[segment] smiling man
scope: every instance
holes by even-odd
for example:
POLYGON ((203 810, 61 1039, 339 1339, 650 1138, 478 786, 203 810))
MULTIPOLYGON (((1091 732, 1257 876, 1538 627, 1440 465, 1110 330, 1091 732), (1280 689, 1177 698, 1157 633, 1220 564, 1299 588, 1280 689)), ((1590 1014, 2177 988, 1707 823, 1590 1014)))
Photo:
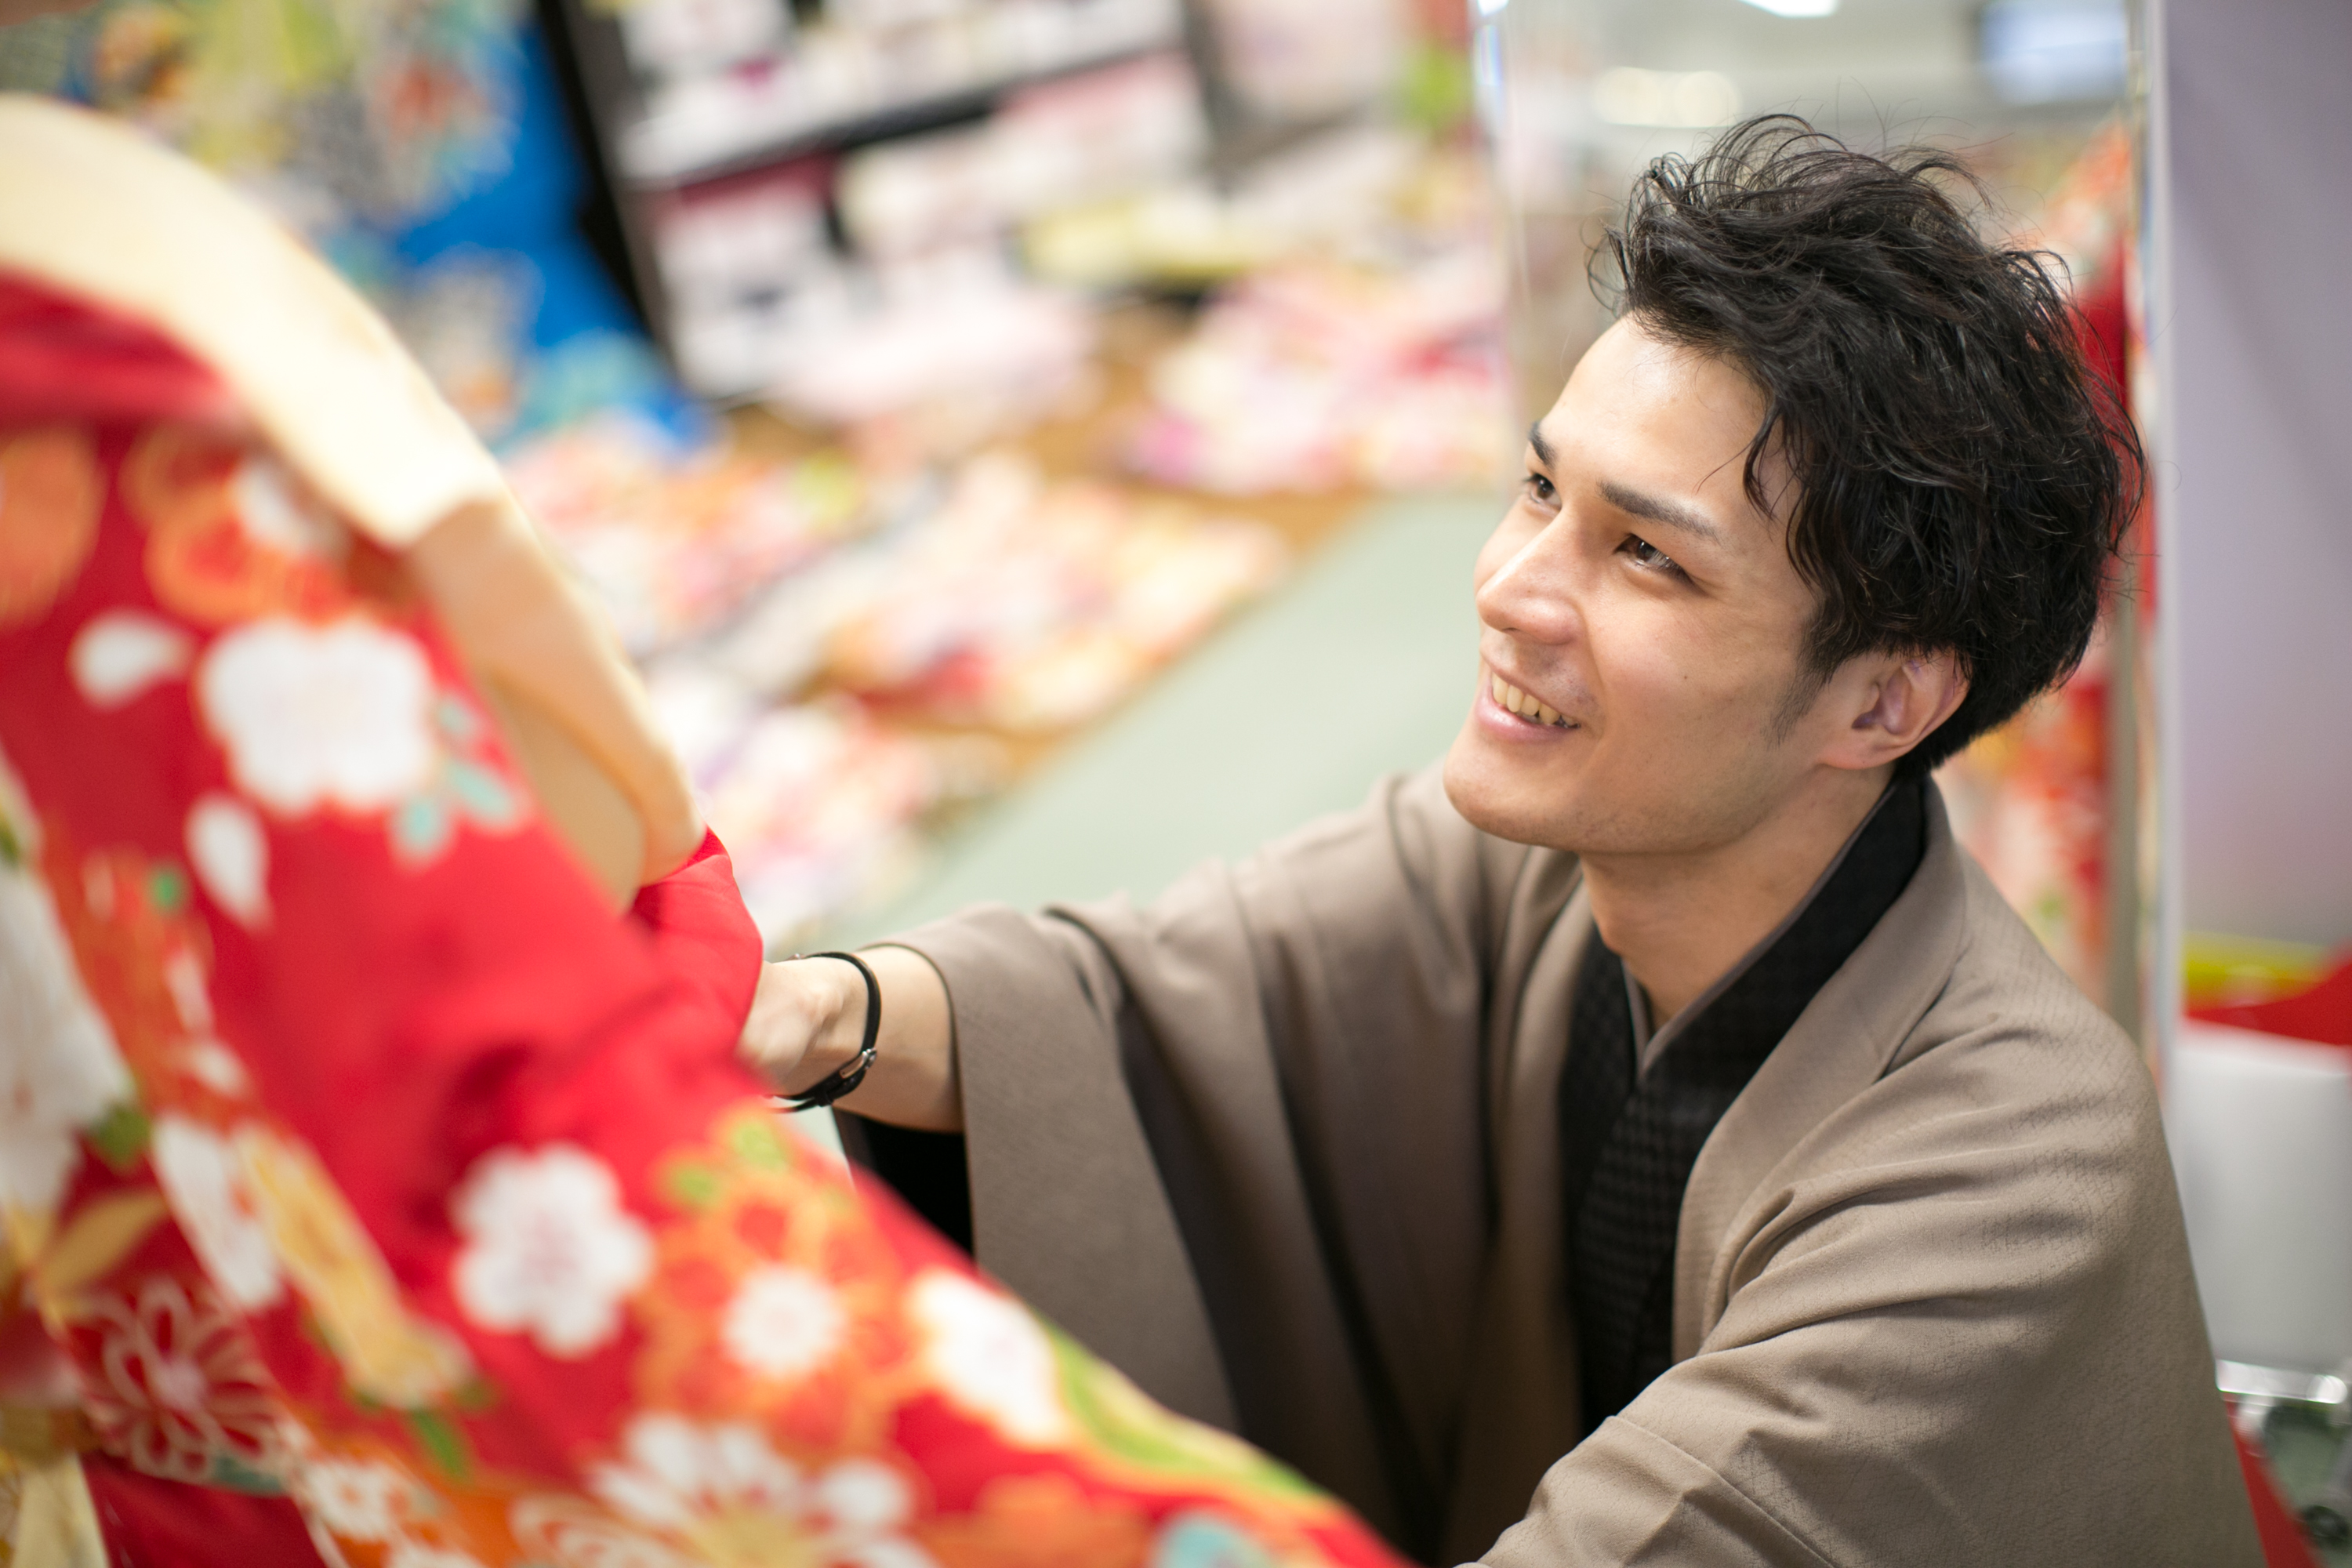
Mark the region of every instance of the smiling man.
MULTIPOLYGON (((2131 1042, 2068 984, 1953 839, 1928 769, 2068 672, 2084 650, 2137 476, 2136 452, 2077 352, 2060 287, 2038 258, 1986 245, 1949 196, 1959 171, 1930 154, 1874 159, 1780 119, 1735 128, 1704 158, 1654 165, 1608 247, 1624 307, 1530 435, 1524 485, 1476 565, 1481 662, 1470 714, 1442 770, 1384 784, 1366 807, 1184 881, 1153 904, 974 910, 866 953, 879 979, 879 1054, 846 1106, 886 1123, 960 1131, 981 1260, 1166 1401, 1240 1431, 1346 1497, 1417 1557, 1507 1563, 2252 1564, 2260 1558, 2217 1393, 2151 1085, 2131 1042)), ((803 1089, 856 1055, 868 1014, 863 979, 846 963, 772 965, 744 1047, 787 1087, 803 1089)))

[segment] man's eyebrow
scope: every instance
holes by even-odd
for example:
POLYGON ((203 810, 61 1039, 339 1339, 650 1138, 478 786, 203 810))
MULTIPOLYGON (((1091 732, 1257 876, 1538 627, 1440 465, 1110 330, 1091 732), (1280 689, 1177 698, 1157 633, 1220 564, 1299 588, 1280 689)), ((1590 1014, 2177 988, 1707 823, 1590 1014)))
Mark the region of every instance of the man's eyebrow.
POLYGON ((1541 466, 1548 469, 1557 469, 1557 453, 1541 430, 1541 424, 1538 420, 1531 423, 1528 432, 1528 441, 1535 451, 1541 466))
POLYGON ((1695 534, 1714 542, 1722 542, 1722 528, 1701 511, 1679 502, 1633 490, 1611 480, 1601 480, 1599 489, 1603 499, 1620 510, 1695 534))

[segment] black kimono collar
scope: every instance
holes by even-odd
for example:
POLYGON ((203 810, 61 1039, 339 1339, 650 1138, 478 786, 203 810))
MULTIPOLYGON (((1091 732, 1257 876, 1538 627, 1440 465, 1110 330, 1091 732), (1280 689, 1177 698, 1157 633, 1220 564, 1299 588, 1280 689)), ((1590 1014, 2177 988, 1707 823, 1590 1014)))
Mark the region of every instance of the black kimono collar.
MULTIPOLYGON (((1924 783, 1890 784, 1807 891, 1773 929, 1750 947, 1734 964, 1670 1019, 1654 1028, 1638 983, 1625 971, 1637 1076, 1645 1071, 1690 1023, 1702 1016, 1767 953, 1776 953, 1776 963, 1790 956, 1778 952, 1782 940, 1832 884, 1857 850, 1875 860, 1892 852, 1899 861, 1902 845, 1917 839, 1918 849, 1903 867, 1896 897, 1925 853, 1924 783), (1894 823, 1894 833, 1873 834, 1874 825, 1891 811, 1899 816, 1908 811, 1918 816, 1916 829, 1894 823)), ((1840 884, 1839 899, 1847 901, 1864 892, 1849 882, 1840 884)), ((1861 930, 1864 937, 1885 911, 1882 907, 1861 930)), ((1841 952, 1839 963, 1862 940, 1859 936, 1841 952)))
POLYGON ((1696 1158, 1715 1125, 1807 1006, 1898 898, 1925 856, 1926 783, 1914 779, 1893 784, 1803 900, 1748 956, 1672 1021, 1643 1071, 1638 1062, 1628 978, 1621 959, 1592 933, 1580 963, 1571 1006, 1570 1048, 1561 1080, 1561 1160, 1570 1276, 1588 1429, 1619 1409, 1670 1363, 1675 1247, 1683 1194, 1696 1158))

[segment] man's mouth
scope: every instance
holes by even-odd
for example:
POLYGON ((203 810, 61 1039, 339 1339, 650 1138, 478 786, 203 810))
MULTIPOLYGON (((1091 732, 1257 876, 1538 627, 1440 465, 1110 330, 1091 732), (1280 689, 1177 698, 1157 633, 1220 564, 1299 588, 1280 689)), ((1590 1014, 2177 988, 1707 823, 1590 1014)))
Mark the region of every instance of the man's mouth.
POLYGON ((1578 727, 1557 710, 1489 670, 1490 694, 1497 705, 1526 721, 1551 727, 1571 729, 1578 727))

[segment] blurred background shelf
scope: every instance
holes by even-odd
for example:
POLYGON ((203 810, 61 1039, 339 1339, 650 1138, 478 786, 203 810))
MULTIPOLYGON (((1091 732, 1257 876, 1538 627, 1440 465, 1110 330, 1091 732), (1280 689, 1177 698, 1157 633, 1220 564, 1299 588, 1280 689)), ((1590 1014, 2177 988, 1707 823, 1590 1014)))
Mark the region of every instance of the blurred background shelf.
MULTIPOLYGON (((369 290, 444 391, 506 460, 518 493, 614 616, 778 947, 956 898, 1143 888, 1169 868, 1118 858, 1108 802, 1153 800, 1152 852, 1233 851, 1440 749, 1463 679, 1438 630, 1467 622, 1465 561, 1502 491, 1521 429, 1606 319, 1582 272, 1587 247, 1643 160, 1696 147, 1735 116, 1787 106, 1864 142, 1918 132, 1959 146, 2006 205, 1995 221, 2063 251, 2122 367, 2131 213, 2126 10, 2118 0, 1848 0, 1805 17, 1727 0, 1552 0, 1493 7, 1434 0, 424 0, 368 12, 297 0, 319 47, 289 53, 161 0, 114 0, 94 14, 11 29, 1 62, 12 85, 67 92, 141 121, 245 180, 369 290), (1286 665, 1328 644, 1395 691, 1345 724, 1289 719, 1286 665), (1247 743, 1210 744, 1218 713, 1247 743)), ((1974 846, 2072 973, 2127 1018, 2137 1005, 2140 633, 2124 620, 2081 678, 1948 775, 1974 846)))
POLYGON ((1182 47, 1184 15, 1178 0, 1055 0, 989 7, 844 7, 853 20, 827 26, 803 25, 781 5, 646 5, 617 12, 560 0, 557 11, 570 48, 598 61, 599 79, 613 80, 614 60, 626 72, 626 88, 600 96, 595 115, 625 181, 652 185, 679 185, 814 151, 862 143, 977 116, 1009 90, 1160 48, 1182 47))
POLYGON ((1153 38, 1005 75, 980 79, 907 99, 878 102, 845 115, 814 120, 762 110, 765 104, 744 103, 740 122, 720 124, 698 142, 689 132, 668 132, 657 118, 638 122, 622 142, 620 162, 625 179, 657 190, 695 184, 820 152, 843 150, 980 118, 1003 97, 1016 89, 1089 68, 1117 64, 1175 40, 1153 38))
POLYGON ((1121 712, 1042 762, 1023 788, 978 811, 946 835, 936 868, 902 895, 825 931, 825 942, 862 943, 982 900, 1024 906, 1120 893, 1149 900, 1190 868, 1213 858, 1233 859, 1318 816, 1360 805, 1371 780, 1433 763, 1460 727, 1475 672, 1475 626, 1466 591, 1475 553, 1497 514, 1493 497, 1464 494, 1376 502, 1281 593, 1240 616, 1121 712))

